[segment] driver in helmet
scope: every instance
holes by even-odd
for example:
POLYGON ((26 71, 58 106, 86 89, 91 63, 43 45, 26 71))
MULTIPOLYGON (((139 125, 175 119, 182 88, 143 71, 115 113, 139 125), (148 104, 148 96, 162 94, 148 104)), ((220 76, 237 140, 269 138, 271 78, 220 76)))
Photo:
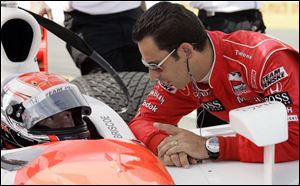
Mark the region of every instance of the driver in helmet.
POLYGON ((1 97, 1 149, 3 148, 7 149, 32 145, 53 141, 76 139, 86 139, 90 138, 90 132, 84 117, 91 114, 91 109, 87 102, 76 86, 70 83, 65 79, 55 74, 43 72, 31 72, 19 76, 13 79, 4 86, 1 97))

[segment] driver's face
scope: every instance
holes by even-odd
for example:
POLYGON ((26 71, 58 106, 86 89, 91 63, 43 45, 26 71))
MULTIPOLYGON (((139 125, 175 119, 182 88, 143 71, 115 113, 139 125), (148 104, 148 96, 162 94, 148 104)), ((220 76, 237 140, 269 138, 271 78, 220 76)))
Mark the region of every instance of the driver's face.
POLYGON ((72 116, 72 113, 69 111, 63 111, 63 112, 56 114, 53 116, 47 118, 39 122, 37 125, 40 126, 46 127, 52 129, 59 129, 73 127, 75 126, 72 116))

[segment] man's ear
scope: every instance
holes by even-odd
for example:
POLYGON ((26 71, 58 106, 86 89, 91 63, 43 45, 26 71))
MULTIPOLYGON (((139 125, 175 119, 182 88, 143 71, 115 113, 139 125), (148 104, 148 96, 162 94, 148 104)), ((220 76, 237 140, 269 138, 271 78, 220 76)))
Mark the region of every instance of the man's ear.
POLYGON ((189 48, 185 48, 184 51, 188 57, 191 53, 191 50, 189 48))
POLYGON ((185 53, 186 57, 190 57, 191 53, 192 53, 192 49, 193 49, 192 45, 188 43, 182 43, 180 47, 182 48, 184 53, 185 53))

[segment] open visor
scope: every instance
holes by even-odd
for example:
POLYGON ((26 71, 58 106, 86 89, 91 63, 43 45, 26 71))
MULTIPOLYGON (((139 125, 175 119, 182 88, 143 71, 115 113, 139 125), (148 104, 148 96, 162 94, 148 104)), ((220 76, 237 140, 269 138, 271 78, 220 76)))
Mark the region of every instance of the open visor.
POLYGON ((23 122, 26 129, 30 129, 36 124, 40 121, 61 112, 71 109, 81 107, 81 115, 91 115, 91 109, 84 97, 75 85, 67 84, 62 85, 54 87, 45 91, 38 96, 37 97, 33 97, 22 103, 25 109, 22 115, 23 122))

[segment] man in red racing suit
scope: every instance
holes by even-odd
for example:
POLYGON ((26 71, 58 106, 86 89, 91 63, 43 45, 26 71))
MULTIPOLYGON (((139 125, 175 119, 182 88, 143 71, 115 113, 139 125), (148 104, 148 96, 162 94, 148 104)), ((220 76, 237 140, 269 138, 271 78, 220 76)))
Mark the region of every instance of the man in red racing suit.
MULTIPOLYGON (((171 59, 166 60, 162 66, 162 69, 155 69, 149 68, 150 78, 153 73, 160 73, 157 79, 161 80, 155 86, 143 103, 134 119, 129 124, 131 129, 138 139, 142 141, 148 148, 156 154, 159 154, 158 149, 160 143, 166 139, 170 135, 152 125, 156 122, 170 124, 176 126, 179 121, 183 116, 200 107, 204 108, 214 115, 226 121, 229 121, 229 111, 233 109, 266 101, 280 101, 286 106, 288 114, 288 130, 289 136, 287 141, 276 145, 275 156, 275 161, 278 162, 290 161, 299 159, 299 65, 299 53, 289 46, 278 40, 259 33, 244 31, 238 31, 231 34, 227 34, 220 32, 207 32, 208 38, 212 50, 212 64, 206 76, 208 81, 197 81, 195 86, 195 81, 190 80, 184 88, 176 88, 174 84, 168 83, 163 83, 164 80, 171 83, 171 79, 166 80, 163 74, 166 68, 181 62, 177 61, 171 64, 171 59), (155 70, 159 72, 151 72, 155 70)), ((218 136, 219 148, 218 160, 237 160, 245 162, 263 162, 263 148, 257 146, 243 136, 237 135, 233 137, 226 137, 218 136)), ((136 27, 141 26, 143 21, 147 20, 148 25, 152 21, 146 19, 150 17, 152 11, 158 10, 162 7, 165 9, 163 14, 168 14, 168 10, 171 11, 173 4, 167 3, 160 3, 151 9, 149 13, 143 16, 136 27)), ((149 42, 147 37, 138 38, 137 36, 133 38, 138 42, 142 55, 144 59, 152 57, 148 49, 149 42)), ((182 44, 177 50, 180 55, 180 47, 189 46, 182 44)), ((134 33, 143 30, 135 28, 134 33)), ((158 45, 158 41, 154 38, 154 43, 158 45)), ((177 143, 180 144, 179 138, 177 143)), ((168 21, 171 20, 169 16, 168 21)))

